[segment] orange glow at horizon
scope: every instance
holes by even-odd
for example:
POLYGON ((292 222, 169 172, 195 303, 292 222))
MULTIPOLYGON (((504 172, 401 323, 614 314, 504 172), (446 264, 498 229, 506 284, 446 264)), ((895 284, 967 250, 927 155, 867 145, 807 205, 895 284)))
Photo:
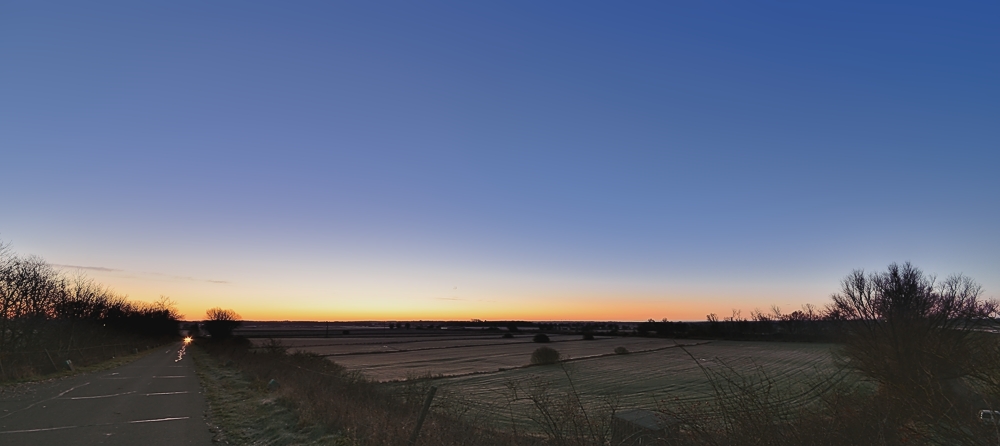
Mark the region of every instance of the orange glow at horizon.
MULTIPOLYGON (((96 272, 94 278, 133 300, 154 302, 160 294, 170 297, 185 320, 203 320, 207 308, 218 307, 235 310, 244 320, 263 321, 404 321, 427 320, 443 321, 484 320, 565 321, 638 321, 667 319, 674 321, 704 321, 709 313, 715 313, 721 318, 728 317, 735 308, 746 318, 755 307, 768 311, 772 304, 780 305, 783 310, 793 311, 806 302, 796 296, 817 294, 791 289, 758 288, 721 284, 711 286, 677 285, 672 287, 640 286, 590 286, 585 290, 583 285, 522 282, 489 286, 437 289, 420 282, 373 286, 374 279, 331 286, 283 277, 280 281, 247 282, 221 285, 182 281, 150 280, 114 273, 96 272)), ((814 298, 811 303, 823 305, 814 298)))
POLYGON ((705 320, 707 314, 713 312, 705 309, 703 304, 692 302, 651 302, 646 299, 619 299, 613 301, 599 302, 588 302, 570 305, 563 301, 532 300, 532 303, 519 302, 520 305, 486 306, 478 308, 454 308, 401 306, 377 308, 355 306, 338 310, 298 308, 249 307, 245 306, 236 310, 245 320, 262 321, 391 321, 398 320, 405 321, 424 320, 457 321, 477 319, 486 320, 564 321, 644 321, 651 318, 688 321, 705 320))

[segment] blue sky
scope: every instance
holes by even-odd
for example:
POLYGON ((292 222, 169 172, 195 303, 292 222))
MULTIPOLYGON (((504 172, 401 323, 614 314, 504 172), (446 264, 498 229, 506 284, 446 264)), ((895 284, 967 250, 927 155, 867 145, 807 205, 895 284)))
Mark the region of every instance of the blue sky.
POLYGON ((192 319, 211 306, 225 305, 254 318, 377 319, 387 318, 702 319, 705 313, 825 303, 843 276, 855 268, 877 269, 908 259, 932 274, 966 273, 984 284, 987 296, 1000 297, 1000 175, 1000 57, 999 7, 992 3, 669 3, 529 2, 477 3, 274 2, 68 3, 6 2, 0 8, 0 202, 0 237, 20 253, 40 255, 53 264, 94 267, 85 273, 139 300, 169 294, 192 319))

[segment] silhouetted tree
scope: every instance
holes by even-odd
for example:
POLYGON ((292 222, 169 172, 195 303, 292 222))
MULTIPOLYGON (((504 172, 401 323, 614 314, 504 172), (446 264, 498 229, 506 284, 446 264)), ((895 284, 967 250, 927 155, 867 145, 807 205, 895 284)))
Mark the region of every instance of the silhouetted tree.
POLYGON ((842 321, 846 333, 843 354, 847 365, 865 374, 879 385, 880 393, 895 401, 904 418, 914 417, 918 413, 926 416, 948 408, 956 400, 950 396, 947 381, 970 376, 976 373, 982 353, 990 348, 992 339, 978 330, 997 314, 997 301, 981 299, 982 288, 970 278, 958 274, 938 283, 908 262, 901 265, 892 263, 885 272, 866 273, 857 269, 843 280, 841 293, 833 295, 828 313, 842 321))
POLYGON ((241 316, 231 309, 223 309, 219 307, 215 307, 206 311, 207 318, 204 322, 204 328, 213 338, 220 339, 224 339, 230 337, 235 329, 241 325, 241 316))
POLYGON ((173 306, 173 302, 164 297, 152 304, 130 301, 80 274, 71 277, 36 256, 18 256, 11 252, 6 243, 0 242, 0 355, 7 370, 1 374, 7 377, 29 375, 38 370, 38 362, 49 365, 54 363, 49 354, 39 359, 33 353, 50 350, 56 357, 74 352, 83 363, 96 357, 87 347, 137 341, 141 338, 149 344, 178 335, 179 316, 173 306))
POLYGON ((796 310, 788 314, 782 314, 779 308, 775 306, 772 310, 779 325, 786 335, 792 339, 799 339, 803 338, 813 340, 817 338, 821 335, 820 321, 824 318, 822 316, 812 304, 804 304, 801 310, 796 310))

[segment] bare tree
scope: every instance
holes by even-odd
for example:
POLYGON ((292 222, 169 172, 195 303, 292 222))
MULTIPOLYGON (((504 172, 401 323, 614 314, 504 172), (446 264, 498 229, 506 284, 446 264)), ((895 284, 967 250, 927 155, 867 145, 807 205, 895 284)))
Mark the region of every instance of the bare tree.
POLYGON ((160 295, 158 299, 151 304, 151 308, 155 311, 165 314, 174 319, 179 320, 183 318, 183 315, 179 313, 176 307, 176 302, 168 296, 160 295))
POLYGON ((857 269, 843 280, 841 293, 833 295, 829 313, 843 320, 846 333, 843 355, 848 366, 859 371, 877 383, 882 395, 895 401, 901 421, 937 416, 954 408, 956 398, 950 394, 956 379, 971 377, 980 372, 979 352, 990 348, 991 340, 979 329, 997 315, 997 301, 981 299, 982 288, 970 278, 960 275, 951 276, 939 283, 909 263, 899 265, 894 263, 884 272, 867 273, 857 269))
POLYGON ((232 309, 223 309, 219 307, 215 307, 206 311, 207 318, 204 322, 204 327, 214 339, 224 339, 230 337, 235 329, 241 325, 242 317, 232 309))
POLYGON ((54 304, 62 299, 65 289, 64 282, 53 268, 38 257, 9 256, 4 258, 0 267, 0 351, 12 351, 28 349, 45 333, 40 327, 52 316, 54 304))

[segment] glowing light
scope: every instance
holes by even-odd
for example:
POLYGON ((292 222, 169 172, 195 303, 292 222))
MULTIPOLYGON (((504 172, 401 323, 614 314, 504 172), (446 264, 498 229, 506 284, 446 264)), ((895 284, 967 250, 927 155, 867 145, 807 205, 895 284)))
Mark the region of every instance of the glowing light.
POLYGON ((186 349, 189 344, 193 341, 193 337, 186 337, 182 346, 177 352, 178 356, 175 362, 178 362, 182 360, 186 352, 186 349))

